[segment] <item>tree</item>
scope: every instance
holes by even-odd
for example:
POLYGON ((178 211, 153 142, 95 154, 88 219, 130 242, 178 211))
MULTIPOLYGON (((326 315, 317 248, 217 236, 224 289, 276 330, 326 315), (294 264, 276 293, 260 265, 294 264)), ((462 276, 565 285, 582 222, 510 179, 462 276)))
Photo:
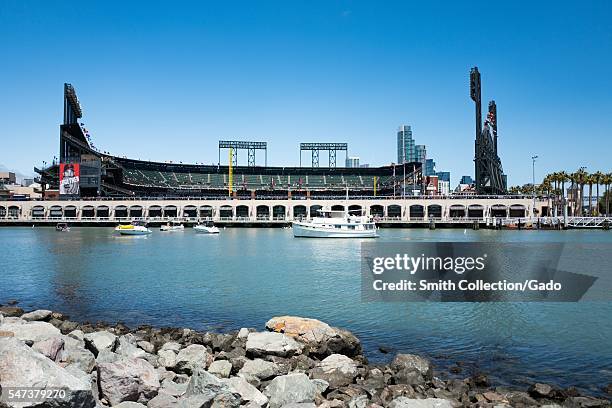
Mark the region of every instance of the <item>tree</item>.
POLYGON ((596 186, 596 212, 598 216, 600 215, 599 206, 599 202, 600 196, 599 191, 600 193, 599 187, 601 186, 599 185, 603 183, 604 174, 600 171, 598 171, 592 175, 593 177, 593 181, 595 182, 596 186))

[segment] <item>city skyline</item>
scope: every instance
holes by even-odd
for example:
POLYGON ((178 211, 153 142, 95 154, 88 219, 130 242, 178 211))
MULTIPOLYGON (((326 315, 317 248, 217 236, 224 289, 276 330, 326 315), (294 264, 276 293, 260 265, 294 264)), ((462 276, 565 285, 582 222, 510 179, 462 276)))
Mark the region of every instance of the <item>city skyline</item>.
POLYGON ((499 152, 510 186, 531 182, 531 156, 538 153, 537 178, 553 171, 608 168, 607 152, 611 151, 612 112, 610 72, 612 35, 605 17, 611 9, 607 2, 590 2, 588 7, 567 3, 531 5, 529 14, 519 5, 493 5, 483 2, 468 6, 447 3, 438 6, 390 3, 383 7, 347 2, 284 6, 280 3, 242 7, 189 3, 174 9, 161 3, 92 5, 83 11, 71 2, 5 2, 0 13, 0 32, 5 40, 0 46, 6 62, 0 69, 7 82, 1 101, 0 119, 5 123, 1 164, 29 176, 33 167, 58 155, 57 126, 61 120, 61 89, 63 82, 72 82, 82 99, 85 124, 99 149, 132 158, 212 163, 217 161, 216 142, 221 139, 260 140, 269 141, 269 164, 277 166, 298 165, 300 141, 349 142, 349 154, 375 167, 396 161, 396 127, 409 122, 416 139, 427 147, 427 156, 435 159, 437 166, 459 177, 474 174, 474 124, 468 84, 469 68, 477 64, 483 76, 483 100, 496 99, 499 113, 499 152), (397 15, 411 15, 411 25, 388 24, 397 15), (72 32, 72 21, 82 22, 72 32), (504 14, 503 20, 487 16, 504 14))

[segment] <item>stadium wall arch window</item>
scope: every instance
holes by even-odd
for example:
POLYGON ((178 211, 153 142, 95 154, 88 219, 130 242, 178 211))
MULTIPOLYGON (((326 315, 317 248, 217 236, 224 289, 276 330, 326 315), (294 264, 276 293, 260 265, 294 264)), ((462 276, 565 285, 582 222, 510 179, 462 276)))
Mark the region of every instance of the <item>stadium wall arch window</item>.
POLYGON ((256 207, 256 213, 257 219, 269 219, 270 217, 270 208, 264 205, 260 205, 256 207))
POLYGON ((411 205, 409 208, 409 218, 412 219, 420 219, 424 218, 424 207, 421 205, 411 205))
POLYGON ((128 210, 126 206, 121 205, 116 207, 115 206, 114 213, 115 218, 127 218, 128 216, 128 210))
POLYGON ((236 217, 243 218, 249 218, 249 207, 245 205, 240 205, 236 207, 236 217))
POLYGON ((387 216, 393 218, 400 219, 402 214, 402 209, 400 205, 389 205, 387 208, 387 216))
POLYGON ((384 207, 381 205, 374 205, 370 206, 370 215, 373 216, 383 217, 384 215, 384 207))

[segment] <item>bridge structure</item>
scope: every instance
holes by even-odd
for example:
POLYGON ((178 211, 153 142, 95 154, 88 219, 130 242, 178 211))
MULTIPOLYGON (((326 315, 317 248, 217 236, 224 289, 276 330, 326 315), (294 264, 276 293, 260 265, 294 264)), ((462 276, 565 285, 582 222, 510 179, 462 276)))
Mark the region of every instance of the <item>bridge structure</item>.
MULTIPOLYGON (((189 224, 205 221, 213 221, 222 225, 284 225, 297 219, 309 219, 317 215, 320 209, 346 210, 350 213, 366 213, 373 216, 381 226, 426 226, 433 223, 443 226, 471 226, 475 224, 490 226, 514 223, 521 219, 524 224, 534 219, 548 204, 547 200, 537 200, 534 214, 533 198, 528 196, 513 196, 417 197, 367 197, 326 197, 268 198, 264 199, 220 197, 216 199, 189 198, 165 199, 130 198, 30 201, 0 201, 0 225, 53 225, 58 222, 68 222, 72 225, 109 225, 123 222, 138 221, 159 224, 174 220, 189 224)), ((582 221, 569 218, 569 226, 576 227, 591 225, 601 227, 611 223, 609 217, 591 222, 582 217, 582 221)), ((561 217, 544 217, 542 222, 550 226, 567 225, 568 220, 561 217)))

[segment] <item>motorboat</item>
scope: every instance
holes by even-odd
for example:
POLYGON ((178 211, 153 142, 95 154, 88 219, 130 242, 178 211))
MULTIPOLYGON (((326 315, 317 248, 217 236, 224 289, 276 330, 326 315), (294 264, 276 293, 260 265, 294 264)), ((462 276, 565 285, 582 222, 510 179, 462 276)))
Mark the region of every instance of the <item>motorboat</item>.
POLYGON ((132 236, 143 235, 147 235, 153 233, 150 229, 143 225, 135 223, 125 225, 123 224, 116 227, 115 230, 117 232, 121 235, 128 235, 132 236))
POLYGON ((181 223, 173 221, 171 221, 166 224, 160 227, 160 231, 168 231, 166 232, 180 231, 184 230, 184 226, 181 223))
POLYGON ((56 231, 61 232, 66 232, 70 231, 68 224, 64 223, 58 223, 56 226, 56 231))
POLYGON ((376 225, 370 216, 365 215, 363 211, 358 215, 350 214, 346 211, 324 210, 320 210, 319 215, 313 218, 309 221, 293 221, 292 226, 294 237, 323 238, 375 238, 379 237, 376 225))
POLYGON ((209 224, 199 224, 194 226, 193 228, 195 232, 200 233, 212 234, 216 234, 220 233, 220 229, 213 224, 211 223, 209 224))

